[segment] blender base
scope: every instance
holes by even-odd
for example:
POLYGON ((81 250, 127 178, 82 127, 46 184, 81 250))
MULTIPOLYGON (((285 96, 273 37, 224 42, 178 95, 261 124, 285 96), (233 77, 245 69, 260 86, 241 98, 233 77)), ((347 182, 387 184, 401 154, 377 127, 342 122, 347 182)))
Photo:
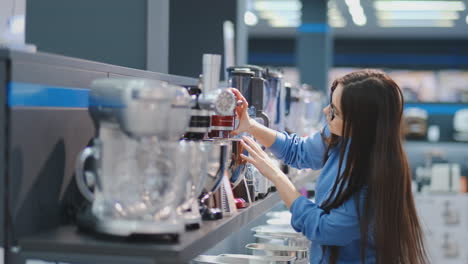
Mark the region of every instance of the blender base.
POLYGON ((149 236, 164 240, 169 240, 172 242, 178 242, 180 233, 181 234, 185 231, 185 227, 183 221, 171 219, 163 221, 159 220, 159 221, 116 219, 101 219, 93 214, 89 208, 81 212, 77 216, 77 224, 79 228, 85 231, 102 234, 121 237, 136 236, 149 236))

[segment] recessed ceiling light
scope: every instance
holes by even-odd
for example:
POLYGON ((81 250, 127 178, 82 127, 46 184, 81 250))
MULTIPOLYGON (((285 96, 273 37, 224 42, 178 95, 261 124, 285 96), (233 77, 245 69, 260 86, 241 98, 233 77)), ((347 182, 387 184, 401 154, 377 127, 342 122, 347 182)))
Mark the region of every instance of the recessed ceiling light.
POLYGON ((246 11, 244 15, 244 23, 249 26, 254 26, 258 23, 258 19, 257 17, 254 13, 250 11, 246 11))
POLYGON ((292 20, 288 21, 288 20, 277 19, 275 20, 270 20, 268 23, 273 27, 281 28, 288 27, 297 27, 300 25, 300 21, 296 21, 292 20))
POLYGON ((260 1, 256 1, 254 4, 255 9, 258 10, 273 10, 284 11, 288 10, 299 11, 301 10, 302 6, 301 2, 297 0, 293 1, 277 1, 267 0, 264 0, 260 1))
POLYGON ((329 21, 329 25, 335 28, 341 28, 346 26, 346 24, 347 24, 345 19, 330 19, 329 21))
POLYGON ((409 10, 420 11, 424 10, 445 11, 461 11, 465 10, 465 6, 464 2, 460 1, 397 1, 399 0, 391 1, 384 1, 380 0, 374 2, 374 7, 378 10, 384 10, 388 11, 393 10, 409 10))
POLYGON ((379 26, 384 27, 452 27, 455 25, 453 21, 454 20, 382 20, 378 21, 379 26))
POLYGON ((392 19, 397 20, 456 20, 460 18, 458 12, 452 11, 378 11, 376 16, 380 19, 384 19, 388 20, 392 19))
POLYGON ((345 0, 345 2, 348 7, 348 9, 354 23, 355 24, 359 26, 363 26, 367 23, 367 19, 364 13, 364 11, 360 3, 360 0, 345 0))

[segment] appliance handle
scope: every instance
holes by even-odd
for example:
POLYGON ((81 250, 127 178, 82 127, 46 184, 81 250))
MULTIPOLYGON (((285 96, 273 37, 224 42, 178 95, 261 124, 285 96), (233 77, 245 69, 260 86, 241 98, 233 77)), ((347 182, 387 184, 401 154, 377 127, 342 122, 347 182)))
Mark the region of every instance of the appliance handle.
POLYGON ((92 179, 97 180, 97 174, 93 172, 85 170, 84 167, 85 162, 89 159, 92 158, 96 159, 97 151, 96 147, 94 146, 92 147, 87 147, 81 151, 76 160, 75 167, 75 179, 79 190, 82 194, 88 201, 93 202, 95 197, 94 194, 89 187, 87 179, 92 179))
POLYGON ((267 127, 270 127, 270 120, 268 116, 265 112, 261 111, 257 111, 256 116, 262 119, 264 123, 263 125, 267 127))

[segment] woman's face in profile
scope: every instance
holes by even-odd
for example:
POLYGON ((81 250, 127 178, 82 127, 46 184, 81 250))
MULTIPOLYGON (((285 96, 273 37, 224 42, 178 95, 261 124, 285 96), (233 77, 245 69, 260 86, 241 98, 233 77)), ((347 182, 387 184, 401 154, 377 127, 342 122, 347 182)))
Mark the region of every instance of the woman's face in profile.
POLYGON ((332 94, 331 103, 323 109, 323 113, 326 115, 329 128, 330 132, 338 136, 342 136, 341 135, 343 124, 343 115, 341 109, 341 103, 340 105, 343 88, 341 84, 338 84, 332 94))

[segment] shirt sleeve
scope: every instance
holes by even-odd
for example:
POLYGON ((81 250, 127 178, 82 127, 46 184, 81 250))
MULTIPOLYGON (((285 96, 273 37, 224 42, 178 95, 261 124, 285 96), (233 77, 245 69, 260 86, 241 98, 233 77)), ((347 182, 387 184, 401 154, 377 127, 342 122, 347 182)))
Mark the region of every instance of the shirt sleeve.
MULTIPOLYGON (((285 163, 291 166, 299 169, 310 168, 316 170, 322 168, 324 155, 326 148, 326 144, 323 140, 320 132, 315 133, 313 136, 301 138, 295 134, 288 135, 286 132, 278 133, 277 134, 275 141, 270 148, 271 152, 285 163)), ((327 138, 330 134, 330 133, 327 125, 323 129, 323 133, 327 138)))
POLYGON ((309 200, 305 196, 301 196, 292 203, 290 210, 292 214, 291 223, 292 227, 298 232, 303 233, 309 240, 314 241, 321 245, 329 245, 344 246, 355 240, 360 238, 360 231, 359 220, 355 206, 354 199, 350 199, 337 208, 331 210, 328 214, 317 205, 309 200))

